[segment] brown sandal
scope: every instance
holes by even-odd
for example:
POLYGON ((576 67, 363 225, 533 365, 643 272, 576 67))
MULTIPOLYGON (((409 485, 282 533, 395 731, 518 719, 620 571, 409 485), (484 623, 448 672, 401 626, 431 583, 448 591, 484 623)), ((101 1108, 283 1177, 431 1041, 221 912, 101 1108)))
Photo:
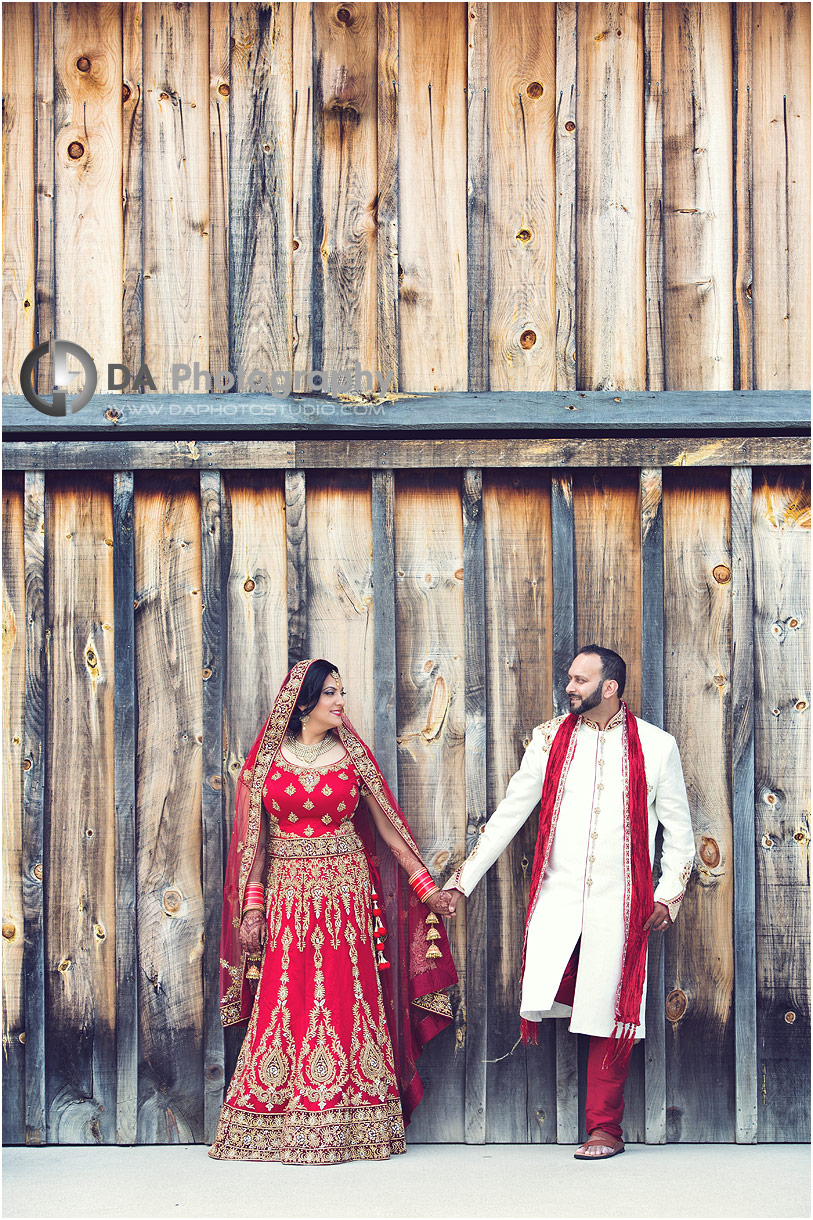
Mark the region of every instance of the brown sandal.
POLYGON ((591 1133, 586 1141, 580 1146, 580 1150, 574 1154, 574 1159, 587 1160, 598 1160, 609 1159, 625 1151, 624 1141, 615 1137, 600 1129, 596 1129, 591 1133), (584 1151, 588 1146, 598 1146, 610 1147, 612 1151, 594 1155, 588 1154, 584 1151))

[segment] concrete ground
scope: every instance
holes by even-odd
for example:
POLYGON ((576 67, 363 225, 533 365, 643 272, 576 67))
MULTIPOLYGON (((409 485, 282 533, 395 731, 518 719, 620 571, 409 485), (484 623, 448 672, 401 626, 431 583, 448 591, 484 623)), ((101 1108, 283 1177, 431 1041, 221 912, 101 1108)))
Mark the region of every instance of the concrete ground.
POLYGON ((415 1145, 387 1162, 318 1167, 212 1161, 203 1146, 7 1148, 4 1152, 3 1217, 55 1217, 250 1218, 257 1217, 361 1218, 552 1217, 624 1217, 690 1220, 694 1217, 810 1217, 810 1149, 803 1145, 705 1145, 629 1146, 624 1154, 603 1165, 574 1161, 572 1146, 462 1145, 415 1145))

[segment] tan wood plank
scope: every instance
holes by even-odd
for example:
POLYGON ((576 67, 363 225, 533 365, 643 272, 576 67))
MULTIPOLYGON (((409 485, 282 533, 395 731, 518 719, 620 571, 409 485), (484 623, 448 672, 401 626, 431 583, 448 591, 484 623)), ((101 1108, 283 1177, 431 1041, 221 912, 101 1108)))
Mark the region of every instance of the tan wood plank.
POLYGON ((142 364, 144 353, 143 250, 143 132, 144 110, 143 59, 143 7, 140 0, 122 5, 122 186, 123 200, 122 337, 121 355, 114 358, 114 363, 123 363, 135 378, 142 364))
POLYGON ((811 315, 809 270, 811 254, 809 208, 811 184, 810 161, 810 5, 754 4, 753 9, 753 189, 754 376, 757 387, 809 388, 811 315))
POLYGON ((14 3, 5 6, 3 28, 3 307, 3 391, 17 393, 21 391, 19 375, 22 362, 35 343, 35 192, 34 111, 34 12, 30 4, 14 3))
POLYGON ((576 103, 577 89, 577 4, 562 0, 556 6, 556 126, 555 131, 556 231, 556 388, 561 390, 576 389, 576 145, 577 119, 576 103))
POLYGON ((377 212, 377 352, 378 366, 385 374, 392 373, 392 391, 399 389, 398 173, 398 94, 399 72, 399 4, 383 0, 377 6, 377 212))
POLYGON ((370 477, 363 472, 334 470, 309 476, 307 489, 308 573, 307 656, 327 658, 338 666, 347 694, 347 714, 364 739, 373 745, 375 734, 373 651, 372 519, 370 477))
POLYGON ((231 113, 230 56, 231 21, 229 3, 216 0, 209 5, 209 273, 210 280, 209 370, 230 369, 230 338, 231 298, 229 272, 229 193, 230 171, 229 158, 231 113))
POLYGON ((733 385, 733 189, 732 136, 733 124, 731 7, 724 4, 665 5, 663 13, 664 81, 663 131, 664 147, 663 196, 664 213, 664 386, 669 389, 730 389, 733 385))
POLYGON ((741 389, 754 388, 753 218, 753 4, 734 4, 733 40, 735 125, 734 129, 735 247, 735 386, 741 389))
MULTIPOLYGON (((210 281, 209 224, 209 57, 208 8, 202 5, 179 6, 168 3, 151 3, 144 7, 143 50, 144 94, 143 169, 144 209, 144 352, 151 371, 168 380, 171 364, 199 364, 201 375, 208 369, 210 281)), ((178 392, 207 392, 208 386, 203 375, 197 386, 192 378, 177 385, 178 392)))
POLYGON ((754 570, 756 938, 758 1141, 810 1140, 810 1058, 810 963, 807 941, 810 919, 809 862, 810 838, 810 623, 808 610, 810 550, 810 485, 806 472, 755 471, 753 509, 754 570))
MULTIPOLYGON (((396 478, 395 504, 399 778, 400 800, 430 871, 442 886, 461 861, 465 836, 465 763, 464 752, 465 712, 463 590, 463 548, 460 476, 404 472, 396 478)), ((433 1040, 422 1055, 418 1073, 428 1088, 410 1127, 415 1141, 462 1142, 464 1135, 464 1053, 466 1033, 465 973, 466 928, 464 915, 449 924, 450 945, 462 984, 452 992, 455 1025, 433 1040)))
POLYGON ((293 6, 292 29, 292 86, 293 90, 292 139, 292 269, 291 273, 292 311, 292 367, 295 372, 306 372, 313 368, 312 313, 312 282, 314 251, 313 208, 312 198, 314 165, 313 152, 313 32, 311 3, 295 2, 293 6))
POLYGON ((489 185, 489 151, 490 137, 489 114, 489 4, 474 1, 467 4, 467 130, 466 134, 467 198, 468 387, 471 392, 490 389, 489 358, 490 309, 489 304, 491 240, 489 185))
MULTIPOLYGON (((81 5, 57 4, 54 10, 55 148, 56 334, 81 343, 104 373, 109 362, 120 362, 122 349, 122 288, 119 270, 123 265, 122 158, 122 12, 119 4, 81 5)), ((102 376, 96 393, 106 391, 107 378, 102 376)))
POLYGON ((556 37, 555 4, 496 4, 489 11, 488 120, 490 270, 489 279, 489 373, 491 389, 556 389, 556 276, 555 197, 556 37))
MULTIPOLYGON (((34 150, 36 183, 35 209, 36 247, 36 281, 35 322, 37 343, 47 342, 55 327, 55 264, 56 260, 54 223, 55 209, 54 66, 54 40, 53 3, 47 2, 34 6, 35 86, 35 146, 34 150)), ((45 358, 38 362, 36 389, 40 395, 50 395, 53 390, 53 367, 51 359, 45 358)))
POLYGON ((2 615, 3 735, 3 896, 2 923, 3 945, 3 1035, 4 1061, 3 1114, 4 1141, 8 1144, 25 1143, 25 1067, 24 950, 22 797, 25 676, 25 563, 23 536, 24 524, 24 480, 19 474, 5 479, 3 493, 3 592, 2 615))
POLYGON ((666 933, 664 955, 667 1074, 667 1141, 734 1140, 733 915, 733 825, 729 774, 731 751, 731 620, 730 485, 724 471, 694 472, 689 476, 679 472, 664 473, 665 695, 665 729, 675 736, 680 750, 695 835, 695 868, 675 926, 666 933), (719 1082, 714 1090, 698 1090, 699 1074, 719 1082))
POLYGON ((402 390, 463 390, 467 389, 466 158, 466 5, 461 3, 406 3, 400 5, 399 140, 400 265, 402 270, 400 290, 400 379, 402 390))
POLYGON ((662 390, 664 386, 664 306, 663 143, 663 3, 652 2, 644 5, 644 12, 645 172, 646 222, 647 390, 662 390))
POLYGON ((597 3, 578 5, 577 174, 580 210, 577 220, 577 384, 584 389, 641 389, 646 383, 646 330, 643 47, 642 5, 627 3, 597 3))
POLYGON ((111 476, 88 472, 79 477, 56 473, 49 477, 46 521, 47 583, 50 635, 45 755, 47 760, 44 804, 50 813, 44 860, 45 907, 47 916, 45 1013, 46 1029, 46 1094, 49 1144, 116 1143, 116 948, 114 738, 114 611, 111 476))
POLYGON ((140 1067, 138 1121, 138 1143, 203 1142, 204 1087, 202 1033, 203 1012, 202 969, 204 914, 201 875, 201 772, 202 714, 201 550, 199 475, 180 473, 173 478, 146 472, 137 478, 135 488, 135 662, 139 712, 137 759, 139 1022, 140 1067))

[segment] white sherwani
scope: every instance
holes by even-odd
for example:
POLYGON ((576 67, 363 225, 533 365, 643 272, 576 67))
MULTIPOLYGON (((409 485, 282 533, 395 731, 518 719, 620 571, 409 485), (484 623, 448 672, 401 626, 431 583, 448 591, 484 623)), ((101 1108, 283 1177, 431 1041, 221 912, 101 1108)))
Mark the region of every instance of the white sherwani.
MULTIPOLYGON (((562 803, 549 860, 529 927, 521 1001, 521 1017, 534 1021, 547 1017, 570 1016, 570 1032, 607 1037, 614 1031, 616 994, 621 975, 624 934, 624 897, 622 771, 622 710, 601 730, 584 714, 578 727, 575 751, 566 779, 562 803), (572 1007, 554 1001, 566 966, 581 937, 577 984, 572 1007)), ((673 736, 636 717, 644 758, 648 796, 650 861, 653 857, 658 823, 663 826, 661 873, 654 900, 666 904, 674 920, 692 868, 695 845, 679 754, 673 736)), ((535 727, 520 767, 510 781, 505 796, 483 828, 476 847, 446 887, 455 886, 468 895, 525 822, 540 800, 551 744, 564 716, 535 727)), ((645 981, 637 1037, 644 1037, 645 981)))

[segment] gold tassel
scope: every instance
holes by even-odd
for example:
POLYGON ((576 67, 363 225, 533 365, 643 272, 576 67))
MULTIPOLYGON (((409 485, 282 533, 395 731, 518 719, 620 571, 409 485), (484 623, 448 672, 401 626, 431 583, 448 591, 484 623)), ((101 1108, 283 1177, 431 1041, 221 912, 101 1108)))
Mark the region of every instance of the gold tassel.
POLYGON ((246 973, 246 979, 253 983, 258 981, 260 977, 260 972, 258 964, 261 960, 261 956, 252 954, 248 956, 248 967, 246 973))
POLYGON ((425 920, 426 925, 435 925, 439 923, 439 918, 434 912, 430 911, 425 920))
POLYGON ((426 959, 431 960, 439 959, 443 956, 441 952, 433 943, 428 949, 426 953, 426 959))
POLYGON ((440 933, 436 928, 432 928, 427 932, 426 937, 427 941, 436 941, 440 939, 440 933))
POLYGON ((434 912, 430 911, 426 917, 425 922, 429 927, 425 937, 430 943, 425 956, 427 960, 433 960, 440 959, 442 955, 441 951, 435 944, 431 943, 440 939, 440 934, 436 927, 432 926, 439 923, 438 917, 434 912))

